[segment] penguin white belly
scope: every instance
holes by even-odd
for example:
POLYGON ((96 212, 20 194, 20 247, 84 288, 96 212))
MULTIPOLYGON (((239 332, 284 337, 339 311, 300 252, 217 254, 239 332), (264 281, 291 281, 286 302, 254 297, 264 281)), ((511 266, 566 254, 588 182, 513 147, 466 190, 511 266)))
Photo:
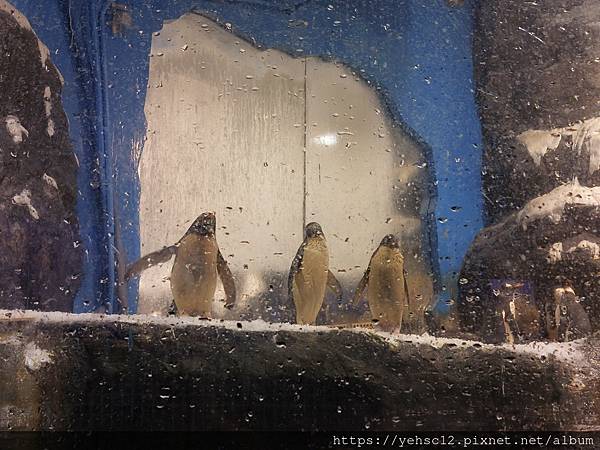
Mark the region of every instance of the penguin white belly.
POLYGON ((184 315, 207 317, 211 317, 212 305, 217 283, 217 259, 218 249, 216 241, 213 237, 191 235, 184 238, 180 243, 171 274, 171 287, 178 313, 184 315))
POLYGON ((308 242, 304 249, 303 258, 300 269, 295 277, 293 289, 293 296, 296 309, 297 323, 302 324, 314 324, 324 299, 328 275, 328 265, 329 259, 327 246, 323 240, 315 239, 308 242))
POLYGON ((370 264, 369 285, 368 283, 367 297, 371 314, 373 319, 378 321, 379 327, 387 331, 396 330, 400 330, 404 306, 407 302, 404 280, 403 265, 403 259, 399 252, 391 250, 387 248, 381 248, 373 257, 370 264))

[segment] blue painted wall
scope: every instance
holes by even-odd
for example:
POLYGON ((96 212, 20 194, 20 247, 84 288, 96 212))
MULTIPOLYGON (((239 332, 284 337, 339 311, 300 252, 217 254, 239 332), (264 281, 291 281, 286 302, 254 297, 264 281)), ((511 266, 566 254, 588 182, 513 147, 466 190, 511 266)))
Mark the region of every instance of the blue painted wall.
POLYGON ((114 221, 116 216, 121 232, 122 248, 130 261, 139 255, 137 168, 132 157, 132 148, 142 148, 145 131, 144 104, 152 33, 160 30, 164 20, 175 19, 192 9, 231 24, 235 32, 265 47, 279 48, 293 55, 317 55, 340 60, 354 67, 381 93, 395 119, 405 124, 429 149, 437 199, 431 233, 436 252, 440 300, 436 309, 444 313, 455 293, 456 279, 468 246, 483 224, 480 169, 482 144, 479 120, 475 103, 471 52, 473 0, 461 8, 449 8, 444 0, 304 0, 267 1, 251 0, 122 0, 133 14, 133 26, 120 36, 114 36, 107 23, 110 17, 109 2, 98 0, 44 0, 49 8, 39 9, 39 0, 14 0, 15 5, 29 17, 36 32, 51 50, 53 60, 66 78, 63 96, 71 122, 71 134, 82 166, 79 209, 86 246, 91 255, 86 265, 86 282, 77 300, 77 312, 91 309, 83 302, 97 294, 103 299, 115 299, 113 264, 115 260, 114 221), (99 179, 93 171, 99 169, 99 179))

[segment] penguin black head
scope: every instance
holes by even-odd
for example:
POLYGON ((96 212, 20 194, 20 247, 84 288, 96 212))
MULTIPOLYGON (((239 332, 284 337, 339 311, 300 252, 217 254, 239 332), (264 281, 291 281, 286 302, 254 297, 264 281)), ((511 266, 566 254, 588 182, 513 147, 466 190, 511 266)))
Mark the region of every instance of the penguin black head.
POLYGON ((193 223, 187 233, 193 233, 198 234, 204 236, 211 235, 215 235, 216 225, 216 220, 215 213, 211 212, 205 212, 200 215, 193 223))
POLYGON ((382 240, 380 244, 380 246, 384 246, 390 248, 399 248, 399 244, 398 240, 395 235, 391 234, 387 234, 382 240))
POLYGON ((314 222, 310 222, 312 223, 307 224, 305 228, 306 237, 312 237, 323 236, 323 232, 321 227, 318 223, 314 222))

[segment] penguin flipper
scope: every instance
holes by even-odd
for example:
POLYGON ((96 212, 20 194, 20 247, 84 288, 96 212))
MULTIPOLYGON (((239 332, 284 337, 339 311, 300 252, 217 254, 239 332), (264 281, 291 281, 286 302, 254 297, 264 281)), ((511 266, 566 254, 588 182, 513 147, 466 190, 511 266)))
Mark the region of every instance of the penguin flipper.
POLYGON ((177 245, 172 245, 144 256, 132 264, 128 266, 125 276, 126 281, 139 274, 145 270, 155 265, 169 261, 176 252, 177 249, 177 245))
POLYGON ((356 306, 360 301, 362 297, 363 293, 367 286, 369 280, 370 268, 370 264, 369 266, 364 273, 355 291, 355 293, 353 297, 352 304, 356 306))
POLYGON ((295 279, 296 274, 299 272, 304 253, 304 242, 299 248, 293 260, 289 271, 288 278, 288 298, 292 305, 294 304, 293 299, 293 287, 295 279))
POLYGON ((558 332, 560 317, 560 311, 557 315, 558 304, 553 309, 547 308, 546 313, 546 330, 549 341, 558 341, 558 332))
POLYGON ((502 321, 504 330, 504 334, 505 342, 511 345, 515 345, 515 340, 514 335, 511 328, 509 319, 507 319, 505 310, 502 310, 502 321))
POLYGON ((173 300, 169 308, 168 313, 169 316, 174 316, 178 315, 178 310, 175 301, 173 300))
POLYGON ((332 270, 328 270, 327 286, 336 296, 338 302, 341 303, 343 296, 343 291, 340 283, 335 276, 331 271, 332 270))
POLYGON ((231 270, 230 270, 226 261, 219 250, 217 257, 217 271, 223 285, 226 297, 225 307, 229 309, 233 307, 236 301, 236 291, 235 282, 231 270))
POLYGON ((516 317, 517 311, 511 311, 509 306, 509 313, 504 315, 505 328, 507 333, 507 342, 510 344, 520 343, 521 339, 521 334, 519 325, 516 317), (518 338, 519 342, 516 342, 518 338))
POLYGON ((403 271, 403 281, 404 289, 406 297, 406 306, 410 306, 410 298, 408 286, 407 281, 407 275, 406 271, 403 271))

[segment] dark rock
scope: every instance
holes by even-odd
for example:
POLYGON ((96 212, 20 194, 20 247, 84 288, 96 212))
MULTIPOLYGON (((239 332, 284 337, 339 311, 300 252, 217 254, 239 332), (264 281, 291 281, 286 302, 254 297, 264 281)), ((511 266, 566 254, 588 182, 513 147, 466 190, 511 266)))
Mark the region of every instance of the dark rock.
POLYGON ((474 43, 474 55, 478 98, 483 124, 485 142, 484 165, 484 189, 489 201, 486 205, 490 222, 494 223, 507 214, 520 208, 529 200, 577 177, 582 185, 594 186, 600 181, 600 174, 597 155, 600 151, 600 141, 595 137, 599 129, 600 105, 600 67, 598 57, 600 50, 600 3, 595 0, 549 0, 541 2, 524 2, 519 0, 480 1, 474 43))
POLYGON ((581 186, 575 181, 531 201, 521 211, 513 213, 497 224, 484 229, 477 237, 468 251, 461 273, 460 291, 458 310, 463 330, 475 333, 485 339, 498 340, 497 330, 498 320, 496 309, 500 300, 497 288, 494 296, 494 280, 516 280, 531 286, 533 296, 542 316, 541 327, 545 335, 545 309, 552 299, 554 289, 562 286, 567 280, 573 284, 574 291, 582 298, 581 302, 589 316, 594 330, 600 329, 600 253, 600 187, 590 188, 581 186))
MULTIPOLYGON (((467 254, 462 271, 458 307, 462 329, 493 341, 502 340, 507 322, 499 324, 500 316, 509 312, 510 300, 524 293, 502 291, 498 286, 522 286, 528 291, 522 305, 538 305, 540 330, 528 330, 526 339, 535 339, 537 334, 546 337, 546 320, 554 298, 554 290, 572 281, 576 295, 580 297, 593 329, 600 328, 600 288, 597 277, 599 267, 599 195, 594 188, 600 181, 600 71, 598 56, 600 50, 600 3, 593 0, 550 0, 542 2, 523 2, 519 0, 499 0, 491 2, 479 2, 474 43, 474 56, 478 97, 485 141, 483 181, 488 219, 492 225, 479 234, 467 254)), ((529 317, 538 317, 531 309, 529 317)))
POLYGON ((76 202, 78 165, 70 142, 67 118, 61 104, 62 79, 49 57, 47 49, 41 44, 24 17, 17 11, 7 11, 4 6, 0 11, 0 91, 2 95, 0 102, 0 229, 2 236, 0 243, 0 307, 71 311, 74 296, 78 288, 81 269, 82 250, 78 243, 78 222, 75 210, 76 202))

